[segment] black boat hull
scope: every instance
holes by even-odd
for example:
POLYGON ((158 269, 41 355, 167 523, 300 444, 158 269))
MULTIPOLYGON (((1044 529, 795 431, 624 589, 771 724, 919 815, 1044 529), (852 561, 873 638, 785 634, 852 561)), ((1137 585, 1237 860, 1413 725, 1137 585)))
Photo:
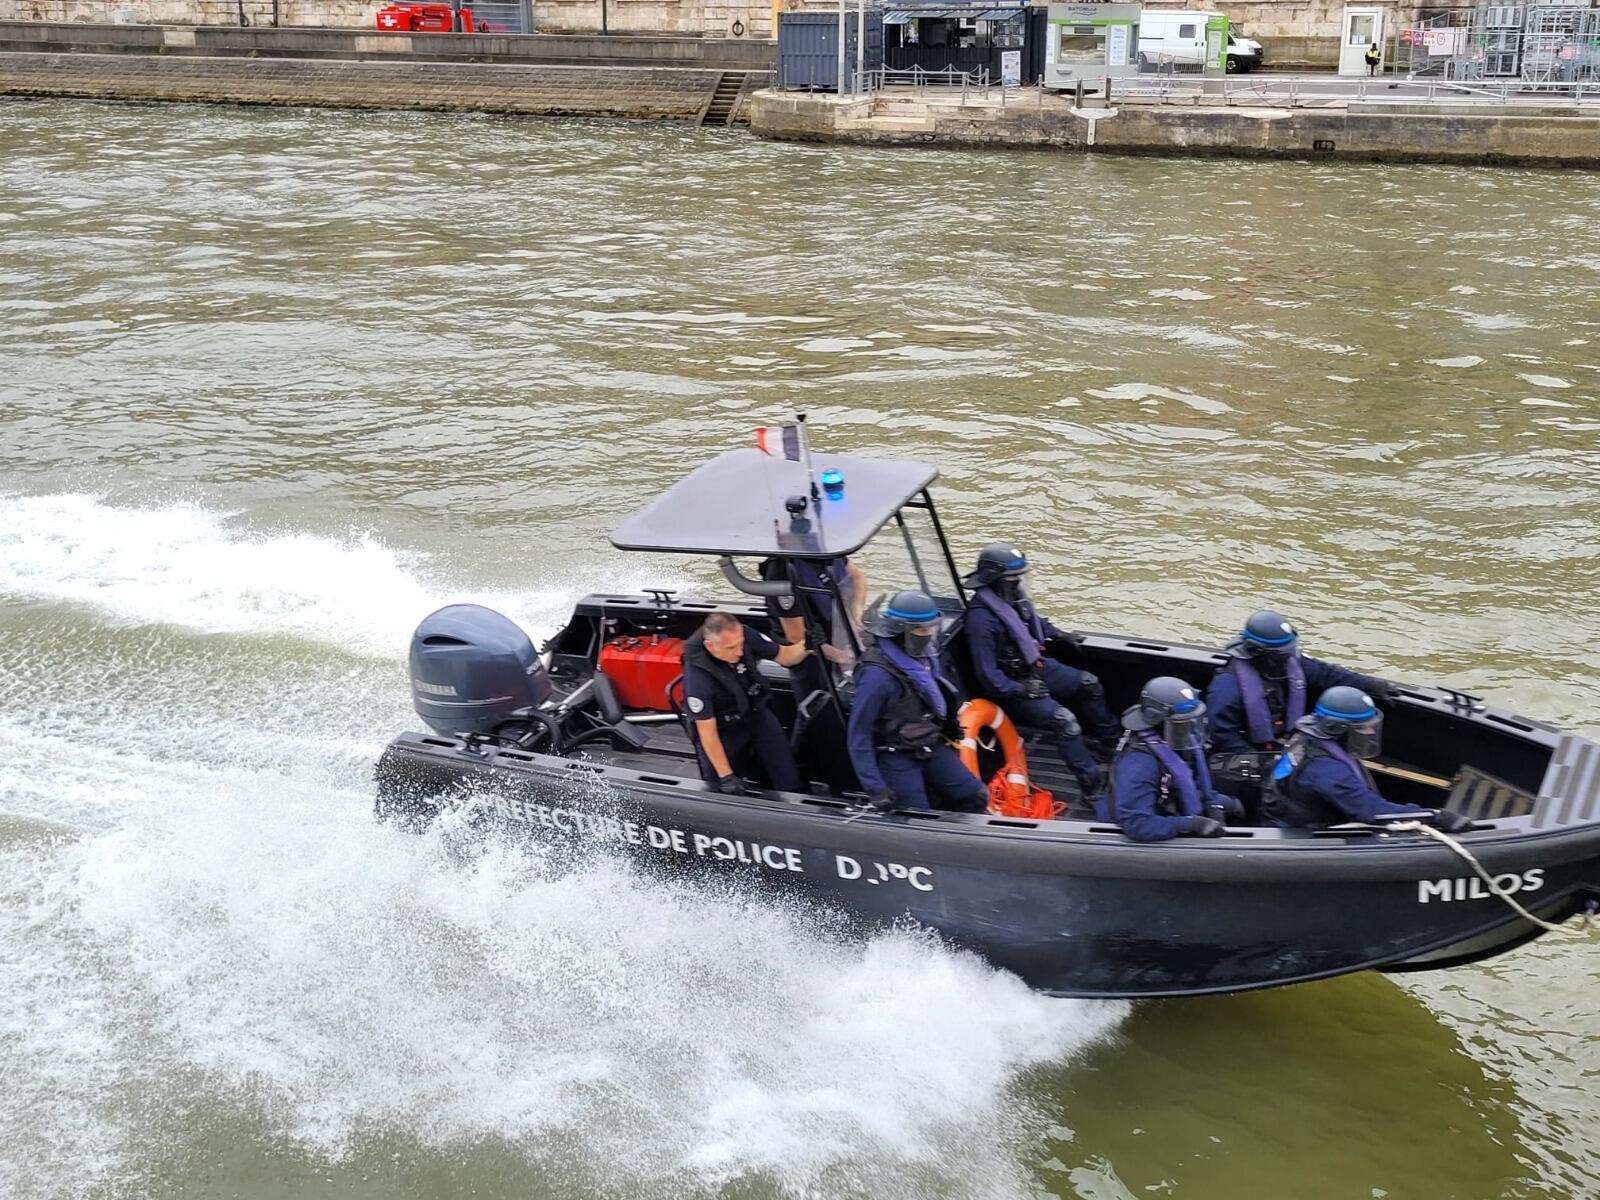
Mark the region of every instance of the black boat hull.
MULTIPOLYGON (((1540 930, 1499 899, 1447 848, 1415 835, 1310 836, 1273 830, 1241 830, 1220 840, 1137 846, 1109 827, 1077 821, 1027 822, 949 814, 856 817, 839 801, 791 796, 722 797, 695 781, 542 755, 474 748, 442 738, 406 734, 392 742, 378 768, 380 815, 427 819, 441 809, 470 803, 539 838, 615 847, 648 863, 744 879, 760 891, 798 892, 871 928, 911 918, 1050 994, 1086 997, 1144 997, 1211 994, 1285 985, 1362 970, 1431 970, 1489 957, 1537 936, 1540 930)), ((1560 921, 1600 900, 1600 826, 1586 824, 1468 834, 1471 850, 1504 889, 1545 920, 1560 921)))

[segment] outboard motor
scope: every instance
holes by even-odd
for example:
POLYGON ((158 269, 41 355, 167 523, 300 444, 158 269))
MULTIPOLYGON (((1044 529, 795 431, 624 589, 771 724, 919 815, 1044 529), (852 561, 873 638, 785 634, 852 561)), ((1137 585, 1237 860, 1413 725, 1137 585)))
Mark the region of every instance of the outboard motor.
POLYGON ((431 730, 446 736, 487 735, 509 722, 527 718, 527 710, 537 709, 550 695, 553 687, 546 669, 527 634, 507 617, 479 605, 461 604, 444 607, 425 618, 414 632, 410 650, 410 672, 414 709, 431 730))

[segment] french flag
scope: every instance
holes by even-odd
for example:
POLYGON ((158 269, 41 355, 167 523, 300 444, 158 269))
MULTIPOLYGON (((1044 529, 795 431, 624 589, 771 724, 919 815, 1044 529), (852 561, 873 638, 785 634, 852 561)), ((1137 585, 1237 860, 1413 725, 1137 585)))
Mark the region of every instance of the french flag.
POLYGON ((801 460, 799 430, 797 425, 787 425, 780 427, 758 427, 755 431, 756 446, 762 453, 775 457, 781 457, 797 462, 801 460))

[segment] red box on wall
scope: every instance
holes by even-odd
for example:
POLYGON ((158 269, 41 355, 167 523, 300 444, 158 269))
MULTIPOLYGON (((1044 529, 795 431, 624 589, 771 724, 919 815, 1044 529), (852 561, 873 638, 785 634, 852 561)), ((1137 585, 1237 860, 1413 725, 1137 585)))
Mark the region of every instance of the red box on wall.
POLYGON ((601 648, 598 658, 599 669, 612 683, 619 701, 625 708, 670 711, 666 688, 682 671, 683 639, 659 634, 645 637, 623 637, 612 639, 601 648))

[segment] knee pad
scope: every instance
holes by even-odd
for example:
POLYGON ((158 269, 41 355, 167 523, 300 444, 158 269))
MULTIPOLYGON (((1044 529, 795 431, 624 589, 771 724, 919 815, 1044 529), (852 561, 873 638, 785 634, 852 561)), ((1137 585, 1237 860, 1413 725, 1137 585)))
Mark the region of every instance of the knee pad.
POLYGON ((1049 729, 1057 736, 1063 738, 1075 738, 1081 736, 1081 727, 1077 719, 1070 711, 1063 707, 1058 707, 1056 711, 1050 718, 1049 729))

